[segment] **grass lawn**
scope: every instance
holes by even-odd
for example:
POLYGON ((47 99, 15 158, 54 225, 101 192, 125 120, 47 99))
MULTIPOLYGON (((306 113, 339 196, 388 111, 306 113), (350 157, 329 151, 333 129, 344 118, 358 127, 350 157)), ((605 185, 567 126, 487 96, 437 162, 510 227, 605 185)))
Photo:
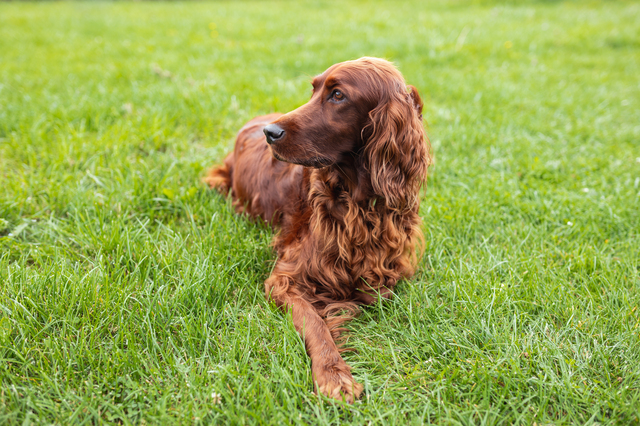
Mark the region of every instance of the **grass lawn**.
POLYGON ((628 1, 533 1, 494 3, 471 1, 346 2, 326 1, 225 1, 206 3, 0 3, 0 423, 247 424, 636 424, 640 423, 640 27, 640 3, 628 1), (395 300, 366 310, 350 325, 350 345, 358 350, 344 355, 366 392, 361 400, 349 407, 315 395, 303 343, 286 316, 263 298, 263 282, 273 266, 272 231, 233 214, 229 201, 207 190, 199 179, 233 146, 235 132, 254 115, 294 109, 309 98, 311 77, 334 63, 367 55, 391 59, 422 95, 435 159, 421 205, 426 244, 418 275, 398 286, 395 300))

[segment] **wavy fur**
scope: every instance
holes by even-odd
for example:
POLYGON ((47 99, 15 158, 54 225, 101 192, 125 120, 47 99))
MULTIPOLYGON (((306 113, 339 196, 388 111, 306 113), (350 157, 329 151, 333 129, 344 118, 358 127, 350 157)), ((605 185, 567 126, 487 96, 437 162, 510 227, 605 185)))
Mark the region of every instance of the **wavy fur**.
POLYGON ((361 305, 374 303, 381 298, 390 298, 397 281, 412 276, 416 265, 416 251, 422 239, 419 214, 419 189, 426 179, 430 159, 428 142, 422 124, 422 102, 415 87, 406 85, 402 76, 391 63, 374 57, 334 65, 313 80, 314 94, 308 103, 285 115, 274 114, 252 120, 239 133, 234 152, 227 157, 224 165, 213 169, 205 181, 225 193, 230 190, 237 210, 279 226, 280 230, 273 243, 279 257, 271 275, 265 282, 265 292, 277 305, 290 312, 295 326, 304 337, 317 390, 331 397, 351 401, 358 397, 362 388, 353 378, 349 367, 339 355, 342 350, 339 344, 344 322, 356 315, 361 305), (283 136, 267 145, 262 129, 270 123, 278 126, 283 136))

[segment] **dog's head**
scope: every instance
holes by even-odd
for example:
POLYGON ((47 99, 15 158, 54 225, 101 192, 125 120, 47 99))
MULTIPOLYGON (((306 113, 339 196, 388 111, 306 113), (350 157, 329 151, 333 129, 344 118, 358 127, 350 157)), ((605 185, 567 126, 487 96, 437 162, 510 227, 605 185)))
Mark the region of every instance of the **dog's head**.
POLYGON ((422 123, 422 102, 416 89, 412 86, 407 86, 401 74, 389 61, 366 57, 357 60, 344 62, 334 65, 313 80, 313 93, 309 102, 266 126, 264 132, 275 157, 280 160, 316 168, 337 165, 353 164, 354 158, 361 157, 364 167, 370 173, 372 187, 377 194, 385 197, 391 207, 405 208, 408 201, 401 196, 408 187, 425 180, 429 162, 428 147, 422 123))

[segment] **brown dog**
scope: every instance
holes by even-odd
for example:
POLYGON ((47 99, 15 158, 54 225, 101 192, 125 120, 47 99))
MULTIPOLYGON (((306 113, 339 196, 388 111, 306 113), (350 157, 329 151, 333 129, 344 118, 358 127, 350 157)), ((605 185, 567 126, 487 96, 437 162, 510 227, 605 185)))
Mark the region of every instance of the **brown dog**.
POLYGON ((419 215, 419 189, 425 180, 430 159, 428 142, 422 124, 422 102, 415 87, 406 86, 402 76, 392 64, 382 59, 363 58, 334 65, 313 80, 313 94, 309 102, 288 114, 273 114, 253 119, 239 131, 234 151, 227 156, 223 165, 212 169, 205 181, 225 194, 230 190, 237 210, 281 227, 274 243, 278 257, 273 273, 265 283, 266 296, 291 313, 295 327, 303 337, 312 363, 312 372, 318 391, 331 397, 351 402, 361 394, 362 386, 355 381, 335 342, 342 330, 340 325, 357 313, 359 305, 375 303, 379 297, 389 298, 398 280, 412 275, 416 264, 416 245, 422 238, 419 215))

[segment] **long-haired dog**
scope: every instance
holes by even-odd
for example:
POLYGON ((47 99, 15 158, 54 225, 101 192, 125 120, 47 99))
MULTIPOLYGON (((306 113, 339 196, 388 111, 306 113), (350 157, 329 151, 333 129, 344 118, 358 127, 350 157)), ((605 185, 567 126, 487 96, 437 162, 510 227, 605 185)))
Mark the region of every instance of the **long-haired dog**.
POLYGON ((390 298, 397 281, 412 276, 417 262, 416 247, 422 238, 419 214, 419 189, 426 179, 430 162, 429 147, 422 121, 422 102, 415 87, 406 85, 402 75, 389 61, 366 57, 334 65, 313 79, 313 95, 308 103, 286 114, 272 114, 252 119, 238 133, 234 151, 227 156, 222 165, 211 170, 205 181, 226 195, 230 190, 236 210, 264 220, 281 229, 273 241, 278 257, 272 273, 265 283, 266 296, 291 314, 296 329, 302 335, 312 362, 312 373, 318 392, 351 402, 361 394, 362 386, 355 381, 336 341, 343 330, 340 326, 358 312, 360 305, 372 304, 380 298, 390 298))

